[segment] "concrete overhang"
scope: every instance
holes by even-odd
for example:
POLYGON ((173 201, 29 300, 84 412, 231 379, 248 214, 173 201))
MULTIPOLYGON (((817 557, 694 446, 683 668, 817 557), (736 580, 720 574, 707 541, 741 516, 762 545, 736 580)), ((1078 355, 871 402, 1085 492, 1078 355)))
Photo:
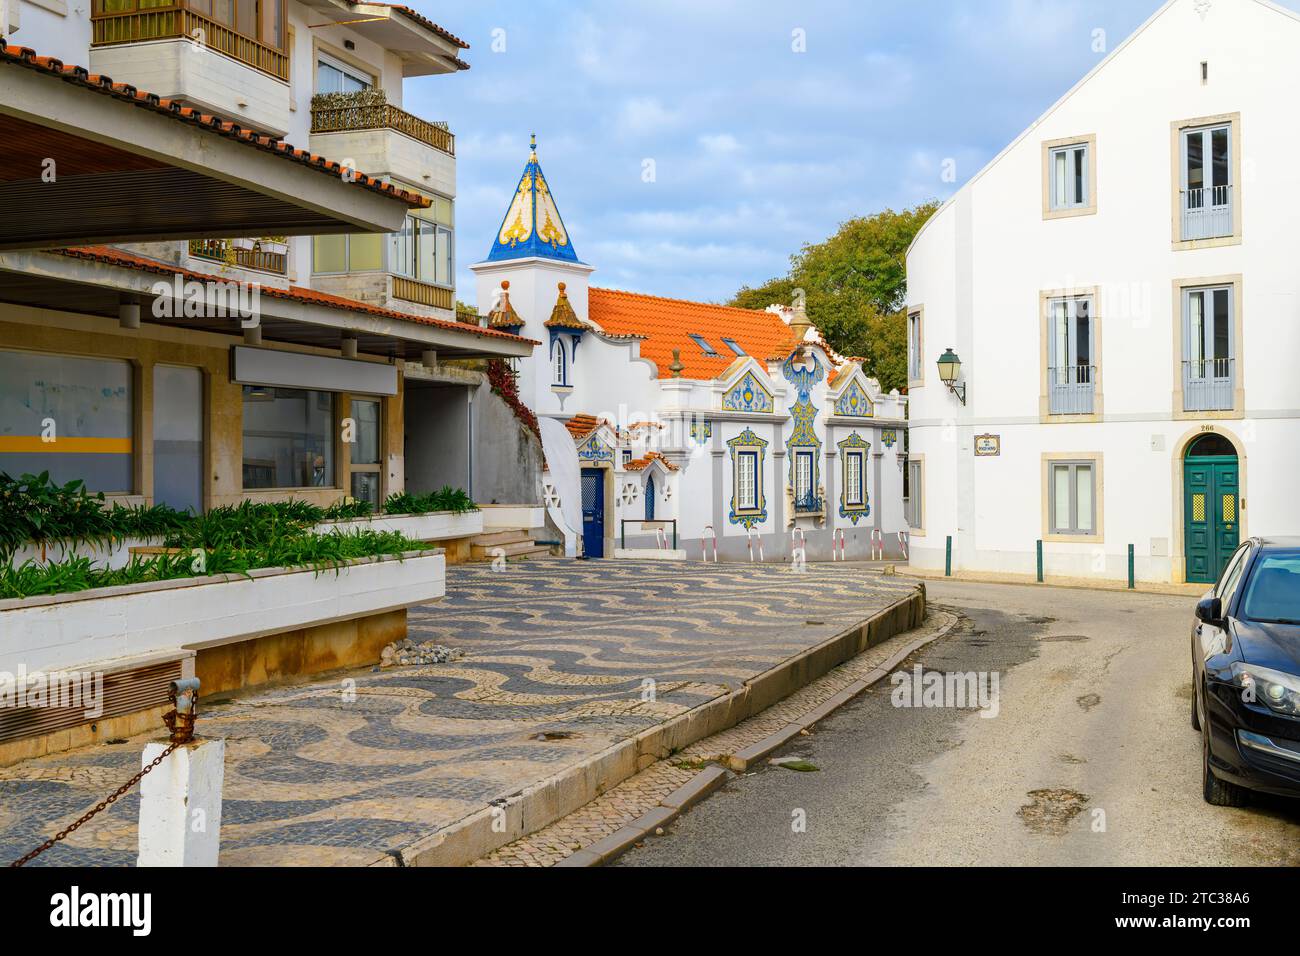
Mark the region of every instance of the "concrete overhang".
POLYGON ((6 145, 0 159, 0 250, 49 248, 72 245, 243 236, 397 231, 409 210, 429 205, 425 198, 226 121, 46 58, 0 43, 0 141, 6 145))
MULTIPOLYGON (((140 322, 210 333, 243 336, 243 319, 237 315, 215 316, 221 297, 205 284, 230 282, 224 277, 197 273, 160 263, 147 266, 113 264, 86 257, 80 249, 69 254, 31 251, 0 252, 0 302, 117 319, 122 303, 138 304, 140 322), (153 308, 158 282, 173 286, 178 276, 181 283, 195 282, 203 286, 204 317, 158 316, 153 308)), ((355 303, 305 290, 258 289, 257 322, 263 342, 337 349, 344 338, 355 338, 359 353, 419 362, 425 350, 436 351, 440 359, 527 358, 537 343, 532 340, 455 322, 404 315, 355 303)), ((120 250, 104 250, 105 254, 121 256, 120 250)))
POLYGON ((404 77, 453 73, 470 67, 458 57, 461 51, 468 48, 468 44, 408 7, 393 4, 356 2, 352 0, 303 0, 306 5, 318 13, 322 19, 311 22, 313 27, 328 25, 344 26, 401 58, 404 77))

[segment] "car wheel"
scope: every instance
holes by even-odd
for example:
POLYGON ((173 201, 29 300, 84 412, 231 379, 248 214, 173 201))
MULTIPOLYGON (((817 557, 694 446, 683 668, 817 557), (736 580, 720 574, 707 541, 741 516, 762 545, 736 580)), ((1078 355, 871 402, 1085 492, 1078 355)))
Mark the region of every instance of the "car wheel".
POLYGON ((1201 724, 1199 714, 1199 696, 1198 683, 1195 665, 1193 665, 1193 669, 1191 713, 1191 728, 1196 731, 1201 731, 1201 724))
POLYGON ((1227 807, 1242 807, 1250 802, 1250 792, 1244 788, 1237 785, 1220 779, 1214 774, 1210 764, 1210 749, 1209 724, 1207 719, 1202 728, 1203 747, 1203 796, 1206 802, 1214 806, 1227 807))

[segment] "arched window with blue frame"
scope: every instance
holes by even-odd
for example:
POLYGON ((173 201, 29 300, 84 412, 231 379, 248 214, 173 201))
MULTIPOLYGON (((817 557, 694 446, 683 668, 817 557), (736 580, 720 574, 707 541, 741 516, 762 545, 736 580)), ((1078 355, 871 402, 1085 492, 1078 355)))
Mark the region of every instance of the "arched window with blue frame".
POLYGON ((565 347, 563 337, 557 337, 552 345, 553 385, 567 387, 569 383, 569 360, 567 351, 565 347))
POLYGON ((645 520, 650 521, 655 520, 655 501, 656 489, 653 474, 647 477, 645 488, 645 520))

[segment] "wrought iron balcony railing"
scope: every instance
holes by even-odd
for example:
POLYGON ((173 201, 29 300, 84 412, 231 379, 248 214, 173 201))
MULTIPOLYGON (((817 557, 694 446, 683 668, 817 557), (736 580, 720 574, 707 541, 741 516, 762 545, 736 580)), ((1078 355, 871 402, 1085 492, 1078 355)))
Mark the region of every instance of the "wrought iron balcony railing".
POLYGON ((796 496, 794 504, 796 514, 814 514, 821 513, 824 509, 822 499, 814 493, 809 493, 802 496, 796 496))
POLYGON ((455 156, 455 140, 446 123, 423 120, 389 103, 383 90, 370 89, 352 93, 328 93, 314 95, 312 102, 312 134, 387 129, 400 132, 441 151, 451 156, 455 156))

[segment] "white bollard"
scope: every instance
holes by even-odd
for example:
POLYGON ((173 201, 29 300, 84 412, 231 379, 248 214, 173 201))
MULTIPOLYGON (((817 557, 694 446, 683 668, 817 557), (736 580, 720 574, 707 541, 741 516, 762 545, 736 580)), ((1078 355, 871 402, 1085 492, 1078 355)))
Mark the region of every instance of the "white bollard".
MULTIPOLYGON (((139 849, 137 867, 215 867, 218 863, 224 770, 225 740, 197 740, 181 746, 140 781, 139 849)), ((144 751, 142 767, 151 764, 167 747, 167 743, 150 743, 144 751)))

